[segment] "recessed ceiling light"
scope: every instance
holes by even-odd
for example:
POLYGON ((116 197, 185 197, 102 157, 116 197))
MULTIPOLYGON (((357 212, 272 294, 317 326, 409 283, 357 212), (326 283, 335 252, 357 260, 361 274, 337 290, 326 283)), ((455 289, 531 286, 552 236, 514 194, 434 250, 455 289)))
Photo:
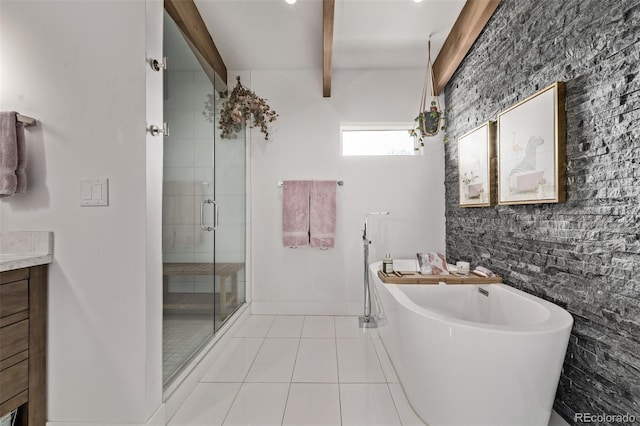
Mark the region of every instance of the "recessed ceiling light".
POLYGON ((413 0, 413 2, 418 3, 422 2, 424 0, 413 0))
POLYGON ((284 0, 287 2, 285 3, 291 4, 295 4, 297 0, 284 0))

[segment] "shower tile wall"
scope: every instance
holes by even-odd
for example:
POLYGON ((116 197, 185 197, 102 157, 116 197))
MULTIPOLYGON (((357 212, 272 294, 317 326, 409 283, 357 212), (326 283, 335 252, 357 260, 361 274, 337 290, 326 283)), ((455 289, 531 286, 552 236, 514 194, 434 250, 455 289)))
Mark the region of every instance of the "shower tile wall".
MULTIPOLYGON (((219 225, 216 234, 216 263, 222 263, 226 262, 243 263, 245 259, 246 199, 245 139, 239 135, 238 139, 222 139, 216 135, 216 198, 219 208, 219 225)), ((239 272, 239 280, 244 282, 244 269, 239 272)))
MULTIPOLYGON (((202 71, 184 71, 172 70, 168 73, 168 82, 165 88, 165 118, 170 128, 170 136, 164 138, 163 248, 164 262, 212 262, 214 233, 200 230, 200 201, 205 198, 213 198, 214 192, 213 172, 214 168, 214 136, 214 132, 218 132, 217 123, 211 122, 203 114, 208 96, 214 92, 212 84, 202 71)), ((223 140, 217 144, 215 153, 219 156, 215 175, 217 186, 217 199, 220 210, 220 225, 216 233, 216 262, 244 262, 244 226, 245 221, 244 206, 245 201, 244 144, 238 140, 223 140)), ((169 282, 169 292, 211 292, 211 277, 171 276, 169 282)), ((240 288, 244 287, 244 269, 238 276, 240 288)), ((211 209, 208 209, 207 223, 212 224, 211 209)))

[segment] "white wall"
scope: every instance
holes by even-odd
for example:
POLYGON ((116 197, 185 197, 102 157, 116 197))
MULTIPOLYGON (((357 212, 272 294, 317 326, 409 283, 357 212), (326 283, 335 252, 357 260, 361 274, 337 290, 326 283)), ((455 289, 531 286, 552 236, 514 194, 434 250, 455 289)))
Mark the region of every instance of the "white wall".
POLYGON ((144 424, 161 406, 161 256, 160 235, 162 139, 144 136, 147 123, 162 123, 161 74, 149 70, 145 48, 152 56, 161 57, 162 1, 20 1, 2 0, 0 23, 1 96, 0 110, 16 110, 39 119, 41 125, 27 131, 29 192, 0 201, 1 230, 45 230, 54 231, 54 261, 49 270, 48 381, 48 418, 50 424, 144 424), (79 178, 101 176, 110 178, 109 207, 79 207, 79 178))
POLYGON ((387 217, 373 217, 369 222, 369 236, 372 241, 370 260, 379 260, 387 250, 396 258, 413 258, 418 251, 435 250, 445 253, 444 179, 444 149, 441 136, 427 140, 424 156, 408 157, 340 157, 339 127, 340 123, 367 122, 413 122, 419 105, 424 75, 424 70, 369 70, 333 71, 332 98, 322 98, 321 70, 298 70, 294 71, 251 71, 251 88, 268 102, 280 115, 269 142, 265 142, 258 131, 252 130, 252 252, 253 260, 252 309, 254 313, 360 314, 362 310, 363 290, 363 253, 361 231, 364 212, 387 210, 392 214, 387 217), (278 181, 289 179, 344 179, 344 186, 338 189, 336 248, 325 251, 307 248, 290 249, 282 246, 282 189, 276 185, 278 181))

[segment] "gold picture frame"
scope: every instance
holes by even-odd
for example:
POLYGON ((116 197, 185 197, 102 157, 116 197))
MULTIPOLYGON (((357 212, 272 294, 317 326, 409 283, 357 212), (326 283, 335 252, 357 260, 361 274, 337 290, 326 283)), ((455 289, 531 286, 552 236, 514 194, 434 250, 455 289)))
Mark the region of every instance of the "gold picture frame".
POLYGON ((565 178, 566 174, 565 157, 566 117, 565 108, 565 83, 560 81, 552 84, 502 112, 497 116, 497 135, 498 205, 556 203, 565 201, 565 178))
POLYGON ((496 121, 489 121, 458 138, 458 163, 459 185, 459 207, 483 207, 495 204, 495 178, 494 165, 495 157, 493 148, 494 144, 496 121))

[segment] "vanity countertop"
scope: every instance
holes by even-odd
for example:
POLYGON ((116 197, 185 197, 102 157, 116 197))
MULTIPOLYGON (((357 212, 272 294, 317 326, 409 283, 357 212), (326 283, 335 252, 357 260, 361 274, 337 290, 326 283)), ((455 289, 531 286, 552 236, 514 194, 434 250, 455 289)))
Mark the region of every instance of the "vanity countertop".
POLYGON ((51 263, 53 260, 53 233, 46 231, 19 231, 15 232, 4 232, 0 233, 0 272, 51 263))

